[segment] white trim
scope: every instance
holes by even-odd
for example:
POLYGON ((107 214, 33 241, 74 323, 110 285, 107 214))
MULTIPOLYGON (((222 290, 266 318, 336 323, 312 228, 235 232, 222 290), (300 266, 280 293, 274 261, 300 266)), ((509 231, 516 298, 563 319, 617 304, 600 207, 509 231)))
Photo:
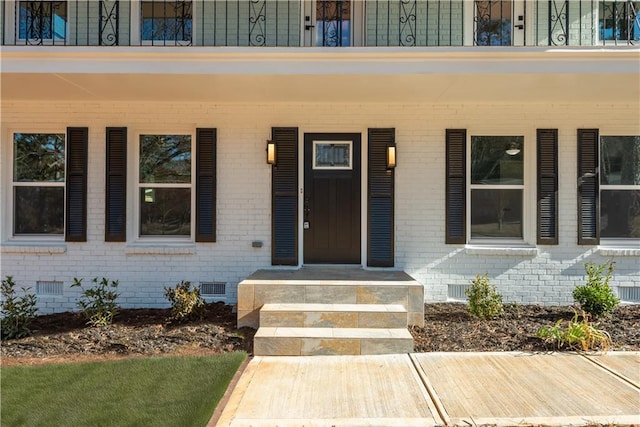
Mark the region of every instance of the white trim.
POLYGON ((195 128, 186 130, 178 126, 174 129, 158 128, 152 130, 140 129, 131 133, 135 139, 128 145, 133 152, 128 153, 129 162, 128 169, 133 171, 132 178, 128 180, 127 188, 129 194, 127 203, 131 208, 127 213, 127 218, 131 218, 132 224, 128 225, 127 242, 134 244, 169 245, 191 243, 195 241, 195 216, 196 184, 195 179, 196 149, 195 128), (189 183, 153 183, 149 185, 140 182, 140 139, 141 135, 187 135, 191 137, 191 175, 189 183), (189 188, 191 193, 190 231, 190 236, 140 236, 140 216, 141 204, 139 193, 141 187, 168 188, 189 188))

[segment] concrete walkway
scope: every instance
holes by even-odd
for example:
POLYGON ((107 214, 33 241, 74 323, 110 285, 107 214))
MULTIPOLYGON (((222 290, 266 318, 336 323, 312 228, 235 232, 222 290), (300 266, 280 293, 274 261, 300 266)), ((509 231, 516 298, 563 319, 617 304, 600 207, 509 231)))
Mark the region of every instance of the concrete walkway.
POLYGON ((424 426, 447 425, 547 425, 640 424, 640 352, 611 352, 604 355, 505 353, 435 353, 364 356, 253 357, 229 396, 223 411, 217 413, 208 426, 424 426))

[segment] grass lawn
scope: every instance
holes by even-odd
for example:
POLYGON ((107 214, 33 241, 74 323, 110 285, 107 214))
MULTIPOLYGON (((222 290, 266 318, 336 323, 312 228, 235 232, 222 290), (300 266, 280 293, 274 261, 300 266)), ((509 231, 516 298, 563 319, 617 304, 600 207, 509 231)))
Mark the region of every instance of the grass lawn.
POLYGON ((118 361, 3 367, 0 376, 0 423, 3 427, 28 426, 205 426, 235 373, 247 355, 242 352, 204 357, 164 357, 122 360, 118 361))

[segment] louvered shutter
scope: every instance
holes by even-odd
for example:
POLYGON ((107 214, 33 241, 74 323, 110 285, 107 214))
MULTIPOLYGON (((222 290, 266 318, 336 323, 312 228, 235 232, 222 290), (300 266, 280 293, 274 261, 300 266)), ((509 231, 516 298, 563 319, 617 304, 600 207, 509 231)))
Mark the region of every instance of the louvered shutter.
POLYGON ((558 133, 558 129, 537 129, 537 243, 544 245, 558 245, 558 240, 558 133))
POLYGON ((272 168, 272 265, 298 265, 298 231, 297 227, 298 199, 298 128, 272 128, 272 140, 276 145, 276 163, 272 168))
POLYGON ((65 215, 66 219, 65 236, 65 241, 76 242, 85 242, 87 238, 87 172, 88 128, 84 127, 71 127, 67 129, 67 141, 66 196, 66 208, 65 215))
POLYGON ((196 238, 196 242, 216 242, 216 155, 217 133, 215 128, 198 128, 196 131, 196 238))
POLYGON ((446 226, 445 224, 446 234, 445 243, 450 244, 466 244, 466 129, 446 129, 446 187, 445 191, 446 203, 446 226))
POLYGON ((578 145, 578 244, 583 245, 595 245, 599 244, 599 194, 598 171, 599 162, 598 153, 599 129, 578 129, 577 135, 578 145))
POLYGON ((394 169, 387 169, 387 146, 395 145, 395 129, 391 128, 385 129, 368 129, 368 258, 367 265, 371 267, 393 267, 394 261, 394 169))
POLYGON ((105 241, 118 242, 122 242, 126 241, 126 181, 127 172, 126 168, 127 136, 127 127, 110 127, 106 129, 106 175, 105 198, 106 203, 105 222, 105 241))

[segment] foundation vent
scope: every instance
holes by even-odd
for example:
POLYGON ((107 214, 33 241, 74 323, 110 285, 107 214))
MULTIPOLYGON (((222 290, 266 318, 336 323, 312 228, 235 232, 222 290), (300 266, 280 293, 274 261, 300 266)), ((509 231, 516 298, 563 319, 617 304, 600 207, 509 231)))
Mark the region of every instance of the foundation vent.
POLYGON ((217 296, 226 294, 226 282, 202 282, 200 285, 200 292, 202 296, 217 296))
POLYGON ((640 303, 640 287, 627 287, 621 286, 623 287, 618 287, 618 295, 619 299, 623 302, 640 303))
POLYGON ((36 295, 47 295, 58 296, 63 295, 63 281, 36 281, 36 295))
POLYGON ((465 285, 449 284, 448 286, 447 299, 453 301, 467 301, 467 297, 465 294, 465 290, 469 289, 469 285, 465 285))

